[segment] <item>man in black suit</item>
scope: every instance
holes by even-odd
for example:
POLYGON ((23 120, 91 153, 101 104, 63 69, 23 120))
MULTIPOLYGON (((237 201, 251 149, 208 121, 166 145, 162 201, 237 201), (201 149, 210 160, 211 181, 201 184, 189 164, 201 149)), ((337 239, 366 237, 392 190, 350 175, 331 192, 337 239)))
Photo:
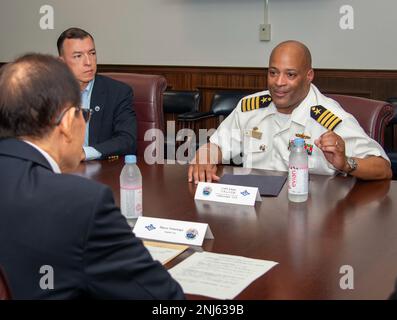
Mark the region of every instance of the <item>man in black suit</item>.
POLYGON ((184 298, 181 288, 159 262, 154 261, 139 239, 135 237, 114 201, 111 190, 107 187, 91 180, 61 172, 75 169, 80 161, 81 148, 84 138, 86 123, 91 115, 80 107, 80 88, 71 71, 58 59, 50 56, 31 54, 20 58, 0 69, 0 263, 8 277, 13 297, 17 299, 66 299, 83 297, 113 299, 179 299, 184 298))
POLYGON ((62 33, 59 37, 57 43, 58 52, 60 57, 71 70, 78 81, 80 85, 82 101, 82 107, 91 110, 92 114, 91 118, 87 126, 83 149, 81 156, 81 160, 90 160, 104 158, 109 158, 120 155, 131 154, 136 154, 136 146, 137 136, 135 111, 132 107, 133 92, 129 86, 121 82, 102 76, 96 74, 97 70, 96 50, 93 37, 87 32, 78 28, 69 28, 62 33))

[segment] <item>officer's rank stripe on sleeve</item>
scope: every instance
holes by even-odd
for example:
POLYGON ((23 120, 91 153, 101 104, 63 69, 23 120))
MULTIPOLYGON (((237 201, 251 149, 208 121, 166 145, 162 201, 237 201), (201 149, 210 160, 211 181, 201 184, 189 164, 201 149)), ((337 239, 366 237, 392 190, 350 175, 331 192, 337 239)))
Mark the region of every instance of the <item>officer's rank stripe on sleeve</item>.
POLYGON ((328 128, 328 129, 332 131, 338 124, 342 122, 342 120, 340 118, 336 117, 336 119, 332 122, 328 128))
POLYGON ((260 96, 259 96, 243 98, 241 104, 241 111, 244 112, 255 110, 268 107, 271 104, 272 100, 270 95, 262 95, 260 96))
POLYGON ((327 109, 320 105, 315 106, 311 107, 311 117, 327 129, 332 131, 333 130, 343 121, 337 116, 327 109))
POLYGON ((323 112, 317 120, 320 124, 323 119, 329 112, 327 109, 325 112, 323 112))
POLYGON ((326 123, 330 117, 332 117, 333 114, 331 112, 327 112, 329 113, 322 119, 320 123, 321 123, 324 127, 326 123))
POLYGON ((246 99, 243 99, 242 102, 242 112, 246 112, 247 111, 246 108, 246 99))
POLYGON ((332 115, 325 124, 324 126, 326 127, 330 127, 329 126, 337 117, 336 115, 332 115))

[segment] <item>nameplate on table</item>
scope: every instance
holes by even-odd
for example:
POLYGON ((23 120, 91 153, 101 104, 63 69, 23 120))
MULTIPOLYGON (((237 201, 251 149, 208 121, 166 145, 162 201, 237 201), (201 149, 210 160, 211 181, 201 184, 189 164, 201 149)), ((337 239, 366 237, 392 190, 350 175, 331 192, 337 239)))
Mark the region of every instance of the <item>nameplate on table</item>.
POLYGON ((214 201, 232 204, 247 205, 254 206, 255 201, 262 201, 257 187, 250 187, 233 185, 214 183, 199 182, 196 190, 195 197, 196 200, 214 201))
POLYGON ((187 244, 197 246, 201 246, 204 239, 215 239, 208 224, 204 223, 191 222, 187 221, 145 217, 140 216, 137 220, 135 225, 133 231, 137 237, 145 239, 169 242, 187 244))

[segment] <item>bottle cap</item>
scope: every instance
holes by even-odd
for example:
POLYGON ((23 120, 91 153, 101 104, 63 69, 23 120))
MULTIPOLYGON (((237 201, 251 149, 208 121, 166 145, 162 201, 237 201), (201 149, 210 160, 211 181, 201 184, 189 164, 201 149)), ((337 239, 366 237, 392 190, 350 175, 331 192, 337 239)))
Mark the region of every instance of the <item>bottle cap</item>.
POLYGON ((125 163, 130 164, 134 164, 138 161, 137 160, 135 155, 126 155, 125 158, 125 163))
POLYGON ((297 147, 303 147, 305 143, 304 139, 300 138, 295 138, 294 141, 294 146, 297 147))

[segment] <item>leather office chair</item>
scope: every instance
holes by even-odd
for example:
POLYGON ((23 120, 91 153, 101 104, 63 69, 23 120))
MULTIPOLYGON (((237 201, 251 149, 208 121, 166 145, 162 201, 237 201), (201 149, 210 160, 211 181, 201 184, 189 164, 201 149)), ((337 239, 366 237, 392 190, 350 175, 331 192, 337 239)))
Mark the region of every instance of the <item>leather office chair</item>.
MULTIPOLYGON (((207 128, 206 120, 211 119, 216 119, 216 127, 218 127, 225 117, 227 117, 236 107, 240 99, 241 99, 250 93, 246 91, 223 91, 221 92, 216 92, 213 97, 211 103, 210 112, 201 112, 197 111, 189 112, 182 114, 178 116, 178 121, 182 122, 182 127, 188 128, 193 130, 198 138, 199 136, 199 128, 207 128)), ((200 147, 198 140, 196 143, 196 148, 200 147)))
POLYGON ((133 101, 137 122, 137 154, 143 157, 146 147, 152 143, 152 141, 144 141, 144 136, 147 130, 152 129, 159 129, 164 133, 163 97, 163 94, 167 86, 166 80, 163 76, 159 75, 138 74, 132 73, 114 73, 106 72, 101 74, 125 83, 133 88, 134 96, 133 101))
MULTIPOLYGON (((201 93, 198 91, 192 91, 174 90, 172 91, 164 91, 164 100, 163 104, 164 106, 164 113, 167 121, 176 121, 176 131, 185 127, 179 120, 178 122, 179 115, 183 114, 198 113, 201 97, 201 93)), ((190 128, 189 126, 186 127, 190 128)))
POLYGON ((393 173, 393 179, 397 179, 397 97, 392 97, 387 99, 387 103, 388 102, 392 105, 394 110, 394 114, 393 117, 389 123, 389 126, 391 126, 392 132, 392 151, 387 153, 390 159, 393 173))
POLYGON ((219 92, 214 95, 211 106, 212 113, 218 118, 218 125, 235 109, 239 101, 246 96, 250 94, 246 92, 219 92))
POLYGON ((391 131, 392 142, 391 147, 393 152, 397 152, 397 97, 392 97, 385 100, 388 102, 393 106, 394 112, 393 118, 390 121, 388 126, 390 127, 391 131))
POLYGON ((328 94, 327 96, 337 101, 344 109, 346 111, 352 114, 357 120, 366 133, 383 147, 384 145, 384 138, 385 128, 393 116, 393 108, 389 103, 381 101, 359 97, 335 94, 328 94))
POLYGON ((200 91, 175 90, 165 91, 163 97, 164 113, 168 113, 181 114, 189 112, 198 111, 201 97, 200 91))
POLYGON ((217 120, 217 126, 235 109, 238 103, 241 99, 249 94, 249 92, 235 91, 227 91, 223 92, 216 92, 213 97, 211 103, 210 112, 200 112, 198 111, 185 113, 178 116, 178 120, 186 123, 186 127, 191 128, 196 131, 200 128, 206 127, 202 124, 205 119, 216 118, 217 120))
MULTIPOLYGON (((176 136, 179 130, 184 128, 184 124, 178 120, 178 115, 191 112, 197 112, 199 108, 201 97, 200 91, 194 90, 171 90, 164 92, 163 101, 163 105, 165 121, 166 131, 165 153, 168 158, 168 154, 167 150, 172 150, 177 148, 182 142, 176 141, 176 136), (175 131, 173 135, 172 132, 168 132, 169 129, 166 123, 170 121, 173 122, 175 131)), ((168 123, 168 125, 172 125, 172 123, 168 123)))
MULTIPOLYGON (((391 103, 358 97, 332 94, 328 94, 329 97, 339 102, 345 110, 354 116, 363 128, 366 133, 384 147, 384 135, 386 127, 393 118, 394 114, 394 110, 391 103)), ((393 174, 393 179, 397 179, 397 153, 388 153, 391 163, 393 174)))
POLYGON ((0 300, 7 300, 11 299, 11 293, 6 279, 5 274, 2 268, 0 266, 0 300))

